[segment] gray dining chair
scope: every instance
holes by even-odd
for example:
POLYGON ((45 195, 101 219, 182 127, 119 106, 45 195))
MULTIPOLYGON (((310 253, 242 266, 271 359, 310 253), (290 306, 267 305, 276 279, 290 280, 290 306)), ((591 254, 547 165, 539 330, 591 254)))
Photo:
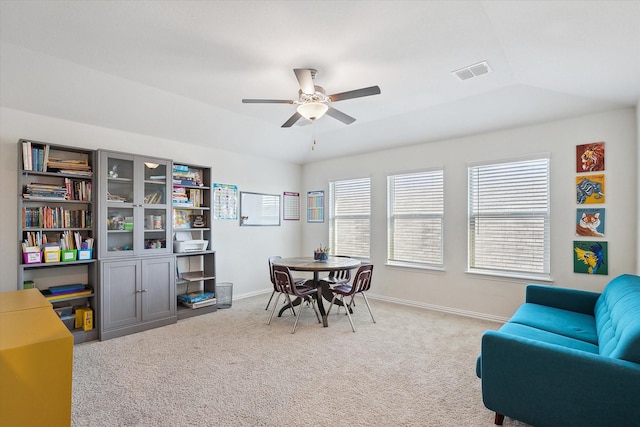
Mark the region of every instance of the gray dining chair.
POLYGON ((372 276, 373 264, 365 264, 359 267, 359 268, 354 276, 352 283, 337 285, 332 288, 333 295, 330 306, 327 312, 328 316, 337 298, 339 299, 345 307, 346 313, 349 319, 353 332, 356 332, 350 311, 353 305, 355 295, 358 294, 362 295, 366 304, 374 324, 376 322, 367 298, 365 293, 370 289, 372 276), (344 297, 350 297, 349 302, 345 304, 344 297))
POLYGON ((271 323, 276 309, 278 301, 281 295, 285 295, 291 310, 295 313, 291 296, 302 299, 299 310, 295 318, 293 329, 291 333, 295 333, 295 331, 306 302, 312 307, 316 315, 318 322, 321 323, 320 315, 316 307, 315 295, 317 291, 316 287, 305 285, 296 285, 288 267, 274 265, 273 270, 275 291, 278 293, 267 325, 271 323))

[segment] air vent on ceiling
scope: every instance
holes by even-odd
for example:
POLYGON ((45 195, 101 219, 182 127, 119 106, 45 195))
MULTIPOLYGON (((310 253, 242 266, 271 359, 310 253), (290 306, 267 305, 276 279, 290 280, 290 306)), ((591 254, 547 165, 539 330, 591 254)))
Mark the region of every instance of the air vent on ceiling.
POLYGON ((456 70, 452 71, 452 74, 456 75, 459 79, 464 80, 470 79, 470 78, 489 73, 491 69, 486 61, 482 61, 482 62, 475 64, 456 70))

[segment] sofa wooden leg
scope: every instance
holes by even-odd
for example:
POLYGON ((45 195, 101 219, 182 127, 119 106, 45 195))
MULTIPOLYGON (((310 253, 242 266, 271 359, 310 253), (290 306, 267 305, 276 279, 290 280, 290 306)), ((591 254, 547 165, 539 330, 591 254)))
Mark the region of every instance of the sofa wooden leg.
POLYGON ((504 415, 496 412, 495 414, 495 418, 494 423, 496 425, 503 425, 504 417, 504 415))

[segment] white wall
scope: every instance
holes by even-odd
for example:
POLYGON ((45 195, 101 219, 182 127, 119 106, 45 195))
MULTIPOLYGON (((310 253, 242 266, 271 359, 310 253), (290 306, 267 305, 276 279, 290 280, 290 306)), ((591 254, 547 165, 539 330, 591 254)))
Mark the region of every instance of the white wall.
MULTIPOLYGON (((18 223, 17 198, 18 139, 24 138, 64 145, 96 149, 100 148, 168 158, 181 162, 212 166, 212 182, 238 185, 241 191, 260 192, 280 194, 285 191, 300 192, 302 166, 238 154, 190 144, 72 122, 23 112, 11 109, 0 108, 0 179, 3 184, 0 211, 0 291, 17 290, 17 268, 19 241, 16 227, 18 223)), ((281 227, 240 227, 238 221, 214 221, 213 228, 213 249, 217 251, 217 277, 219 282, 234 282, 234 297, 269 291, 271 286, 268 276, 267 258, 272 255, 294 256, 300 252, 301 232, 301 221, 284 221, 281 227)))
MULTIPOLYGON (((0 178, 3 182, 0 212, 0 291, 16 290, 18 250, 17 231, 17 142, 20 137, 60 144, 92 148, 102 148, 141 154, 150 153, 178 161, 212 165, 214 182, 237 184, 242 191, 267 192, 300 191, 303 210, 306 191, 323 189, 328 192, 328 181, 371 175, 373 188, 372 238, 372 260, 376 266, 373 293, 390 300, 488 318, 502 319, 510 316, 523 299, 525 281, 477 277, 466 273, 466 166, 468 162, 509 158, 540 152, 551 152, 552 202, 552 275, 555 285, 600 291, 615 274, 640 271, 640 228, 638 224, 640 177, 636 168, 640 161, 639 116, 635 109, 627 109, 526 127, 309 164, 303 167, 224 151, 41 116, 1 107, 0 112, 0 178), (414 270, 386 266, 386 173, 420 169, 435 166, 445 166, 445 272, 414 270), (575 145, 595 141, 606 141, 606 239, 609 243, 609 276, 576 275, 572 272, 575 208, 575 145)), ((233 282, 235 297, 269 291, 266 260, 269 255, 308 255, 317 244, 328 240, 327 224, 306 224, 305 212, 301 212, 302 221, 286 221, 279 227, 239 227, 237 221, 215 221, 214 226, 214 247, 217 251, 218 281, 233 282)))
MULTIPOLYGON (((636 104, 636 123, 637 153, 636 164, 635 169, 637 181, 637 188, 640 193, 640 98, 636 104)), ((638 225, 637 228, 636 269, 636 274, 640 276, 640 225, 638 225)), ((637 223, 640 224, 640 194, 637 198, 636 216, 638 219, 637 223)))
MULTIPOLYGON (((615 275, 637 271, 638 232, 638 217, 636 209, 640 185, 636 176, 638 163, 637 118, 635 108, 610 112, 503 131, 320 162, 304 166, 303 186, 304 192, 324 189, 328 193, 328 183, 333 180, 368 176, 372 177, 372 261, 375 266, 372 293, 390 300, 482 317, 499 319, 509 317, 523 300, 526 281, 474 276, 465 272, 467 251, 467 162, 508 159, 524 155, 546 152, 551 154, 551 271, 554 285, 598 291, 615 275), (445 175, 445 272, 429 271, 386 266, 386 176, 390 173, 415 170, 443 166, 445 175), (606 207, 606 240, 609 244, 609 276, 574 274, 572 242, 575 238, 576 201, 575 186, 576 169, 575 160, 576 145, 605 140, 606 154, 606 204, 598 206, 606 207)), ((308 254, 317 243, 328 241, 328 221, 323 224, 304 224, 302 250, 308 254)))

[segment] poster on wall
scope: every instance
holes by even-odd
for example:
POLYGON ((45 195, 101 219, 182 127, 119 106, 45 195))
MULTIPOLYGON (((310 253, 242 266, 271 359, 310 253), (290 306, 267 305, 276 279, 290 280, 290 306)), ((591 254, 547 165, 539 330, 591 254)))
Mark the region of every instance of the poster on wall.
POLYGON ((574 265, 574 273, 591 274, 608 275, 608 246, 607 242, 586 241, 573 241, 574 265))
POLYGON ((214 183, 213 217, 214 219, 225 220, 235 220, 239 217, 237 215, 238 209, 238 189, 236 185, 214 183))
POLYGON ((579 173, 599 171, 605 171, 605 157, 604 142, 596 142, 593 143, 576 146, 576 172, 579 173))
POLYGON ((596 174, 590 175, 576 176, 576 188, 577 204, 601 204, 605 203, 605 174, 596 174))
POLYGON ((307 193, 307 223, 320 223, 324 222, 324 191, 311 191, 307 193))
POLYGON ((605 208, 593 208, 591 209, 577 209, 576 222, 576 236, 597 237, 605 237, 605 208))
POLYGON ((300 220, 300 197, 299 193, 295 192, 283 192, 283 220, 300 220))

